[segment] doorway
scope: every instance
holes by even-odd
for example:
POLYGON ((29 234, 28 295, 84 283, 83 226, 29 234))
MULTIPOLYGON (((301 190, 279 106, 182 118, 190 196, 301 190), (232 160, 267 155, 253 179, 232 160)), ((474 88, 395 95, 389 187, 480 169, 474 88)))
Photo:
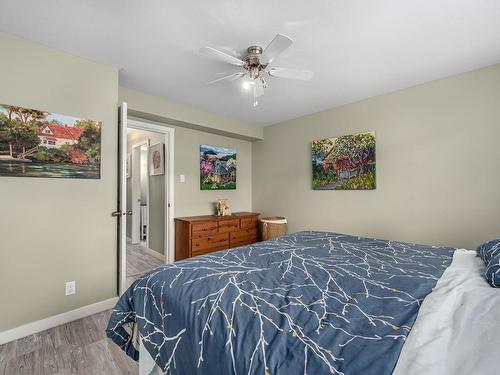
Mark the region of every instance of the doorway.
POLYGON ((120 153, 120 197, 119 208, 120 215, 119 236, 119 291, 121 295, 133 281, 145 273, 164 264, 174 261, 173 224, 173 144, 174 129, 168 127, 134 119, 127 119, 122 107, 121 112, 120 153))

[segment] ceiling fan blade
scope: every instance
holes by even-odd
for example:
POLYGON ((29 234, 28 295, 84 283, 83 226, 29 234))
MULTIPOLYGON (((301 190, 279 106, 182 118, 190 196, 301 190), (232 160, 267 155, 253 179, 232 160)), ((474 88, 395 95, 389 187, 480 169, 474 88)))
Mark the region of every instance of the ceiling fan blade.
POLYGON ((243 60, 216 49, 208 46, 201 48, 200 51, 205 54, 218 58, 218 59, 231 64, 234 65, 240 66, 244 66, 246 64, 243 60))
POLYGON ((302 80, 309 80, 313 78, 314 74, 312 71, 305 70, 301 70, 285 68, 274 67, 269 70, 268 74, 274 77, 302 80))
POLYGON ((273 40, 268 45, 263 52, 263 56, 262 61, 268 64, 270 63, 277 57, 293 44, 293 40, 290 38, 282 34, 277 34, 273 40))
POLYGON ((233 81, 242 77, 247 73, 244 72, 238 72, 240 73, 236 73, 219 78, 206 83, 208 85, 223 81, 233 81))

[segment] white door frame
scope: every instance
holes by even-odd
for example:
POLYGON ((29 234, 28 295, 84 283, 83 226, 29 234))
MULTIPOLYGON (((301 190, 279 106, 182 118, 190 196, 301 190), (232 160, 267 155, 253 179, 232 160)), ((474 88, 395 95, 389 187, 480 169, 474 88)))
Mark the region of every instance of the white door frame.
MULTIPOLYGON (((141 203, 139 203, 142 189, 141 176, 141 161, 142 157, 141 153, 142 151, 141 146, 145 145, 149 147, 149 139, 131 145, 131 177, 131 205, 130 209, 132 210, 131 221, 131 240, 132 244, 139 244, 141 241, 142 228, 140 227, 141 203)), ((149 231, 149 177, 146 183, 147 184, 148 220, 148 233, 149 231)), ((147 247, 149 247, 149 236, 147 236, 147 247)), ((149 167, 148 169, 148 177, 149 175, 149 167)))
POLYGON ((128 119, 128 128, 138 129, 148 131, 164 134, 165 154, 165 210, 165 220, 164 259, 165 263, 172 263, 175 259, 175 248, 174 235, 175 231, 174 224, 174 129, 166 126, 154 124, 148 122, 132 119, 128 119))

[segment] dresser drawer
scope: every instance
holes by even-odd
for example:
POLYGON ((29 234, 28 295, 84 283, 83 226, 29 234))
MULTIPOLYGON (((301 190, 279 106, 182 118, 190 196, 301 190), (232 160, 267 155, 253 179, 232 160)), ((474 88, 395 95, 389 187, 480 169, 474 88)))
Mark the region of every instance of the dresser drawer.
POLYGON ((229 232, 231 231, 238 230, 239 226, 239 221, 240 220, 237 219, 233 220, 223 220, 219 221, 218 228, 218 232, 221 233, 229 232))
POLYGON ((236 232, 231 232, 230 237, 230 246, 232 247, 241 246, 256 242, 257 240, 257 229, 243 229, 245 230, 234 231, 236 232))
POLYGON ((191 226, 191 236, 194 238, 198 238, 204 236, 215 234, 217 233, 217 230, 218 226, 216 221, 211 221, 213 222, 209 222, 193 223, 191 226))
POLYGON ((240 221, 240 228, 242 229, 257 228, 257 217, 255 216, 251 217, 241 218, 240 221))
POLYGON ((235 240, 231 242, 231 248, 233 248, 250 245, 255 243, 257 242, 256 238, 254 239, 247 239, 235 240))
POLYGON ((191 242, 191 250, 192 256, 200 255, 208 253, 215 251, 229 248, 229 233, 223 233, 221 234, 215 234, 200 238, 193 238, 191 242))

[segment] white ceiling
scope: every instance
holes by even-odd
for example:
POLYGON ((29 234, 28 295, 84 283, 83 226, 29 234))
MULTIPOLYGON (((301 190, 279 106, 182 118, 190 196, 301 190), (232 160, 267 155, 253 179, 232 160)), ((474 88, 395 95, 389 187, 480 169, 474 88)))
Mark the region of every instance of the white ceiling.
POLYGON ((234 117, 258 125, 267 125, 369 97, 500 62, 500 0, 494 0, 257 0, 176 0, 0 0, 0 30, 19 35, 28 39, 99 62, 113 65, 120 69, 120 84, 220 114, 234 117), (236 71, 236 68, 200 54, 199 48, 208 45, 241 54, 251 44, 265 45, 279 32, 294 38, 295 44, 274 62, 276 66, 308 69, 315 72, 314 80, 306 82, 269 78, 270 87, 255 109, 250 96, 236 82, 206 87, 205 82, 236 71))

